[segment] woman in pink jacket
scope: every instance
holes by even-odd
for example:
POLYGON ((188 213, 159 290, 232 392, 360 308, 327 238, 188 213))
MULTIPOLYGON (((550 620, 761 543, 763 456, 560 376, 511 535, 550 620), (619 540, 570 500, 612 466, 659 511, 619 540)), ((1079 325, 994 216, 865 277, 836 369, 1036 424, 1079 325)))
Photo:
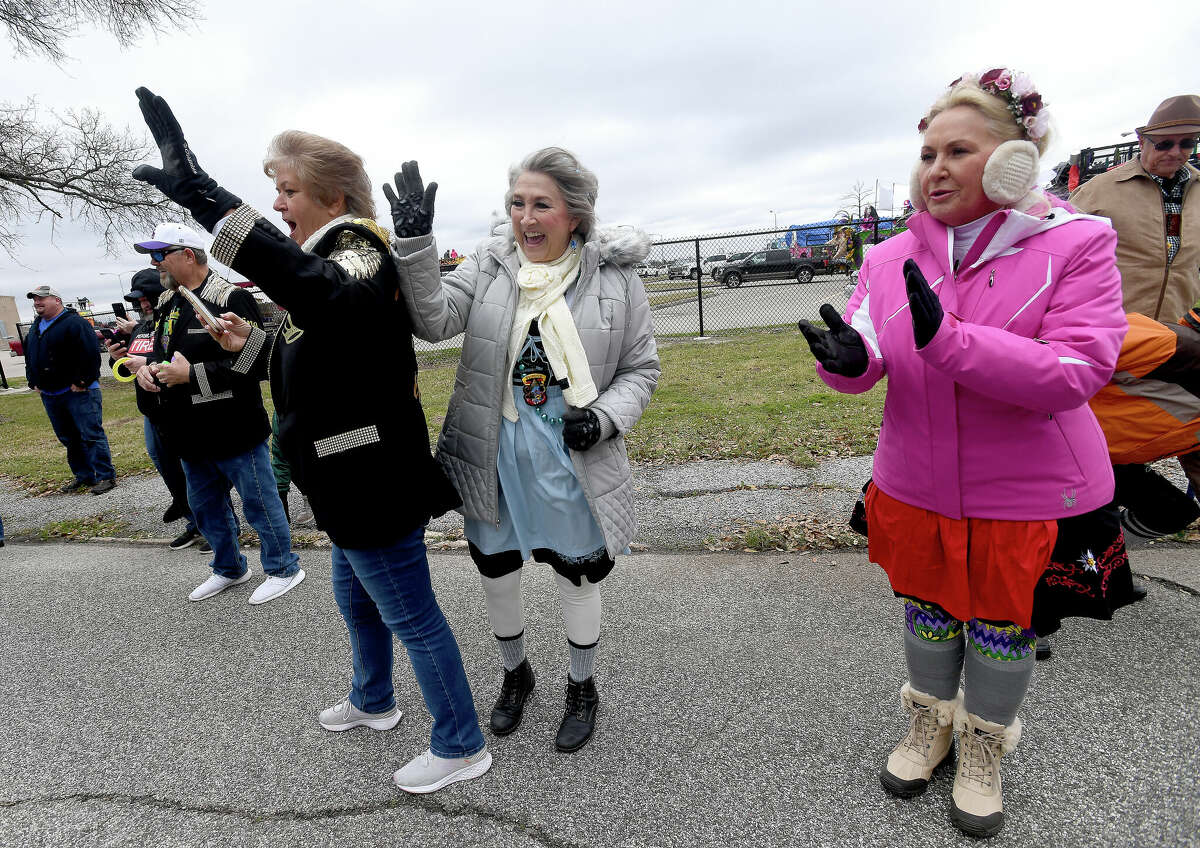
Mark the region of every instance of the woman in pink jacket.
MULTIPOLYGON (((953 823, 972 836, 994 835, 1004 824, 998 760, 1020 740, 1019 708, 1030 680, 1034 657, 1034 594, 1051 560, 1065 556, 1056 546, 1061 522, 1072 545, 1095 537, 1095 517, 1113 498, 1113 478, 1103 434, 1086 401, 1110 379, 1126 327, 1115 259, 1116 235, 1105 219, 1085 216, 1034 188, 1049 122, 1040 97, 1024 74, 997 69, 956 80, 921 120, 922 146, 910 189, 919 212, 908 221, 909 230, 876 247, 866 258, 843 320, 828 303, 820 310, 829 330, 800 322, 823 380, 840 392, 859 393, 888 377, 884 416, 866 501, 871 560, 883 566, 897 595, 905 599, 905 650, 909 676, 901 695, 911 719, 910 731, 889 757, 880 777, 886 789, 905 798, 923 793, 935 768, 951 761, 952 729, 959 739, 958 762, 950 810, 953 823)), ((1071 553, 1129 582, 1119 527, 1105 551, 1071 553)))

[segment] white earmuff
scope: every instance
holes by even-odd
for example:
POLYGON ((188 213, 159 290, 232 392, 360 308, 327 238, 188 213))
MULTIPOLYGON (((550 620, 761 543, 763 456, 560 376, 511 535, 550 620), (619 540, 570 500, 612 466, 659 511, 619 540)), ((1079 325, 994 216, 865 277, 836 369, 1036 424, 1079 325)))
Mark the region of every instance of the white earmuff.
POLYGON ((998 145, 985 164, 982 176, 982 186, 987 199, 1004 206, 1011 206, 1021 200, 1035 185, 1039 169, 1039 155, 1036 146, 1028 140, 1011 140, 998 145))
POLYGON ((909 199, 914 209, 919 212, 926 211, 927 208, 922 195, 919 174, 922 160, 918 159, 911 170, 909 185, 909 199))

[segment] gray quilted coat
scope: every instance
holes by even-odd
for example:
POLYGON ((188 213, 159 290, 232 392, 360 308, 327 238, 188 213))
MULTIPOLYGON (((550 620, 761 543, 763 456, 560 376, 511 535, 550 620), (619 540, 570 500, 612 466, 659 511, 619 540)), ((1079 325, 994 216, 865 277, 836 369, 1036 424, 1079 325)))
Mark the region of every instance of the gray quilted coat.
MULTIPOLYGON (((450 274, 440 278, 437 247, 431 236, 396 240, 402 294, 407 300, 415 336, 434 343, 466 332, 455 384, 437 447, 437 457, 463 500, 462 512, 468 517, 499 523, 497 462, 502 392, 511 391, 511 377, 506 365, 507 346, 516 305, 518 263, 510 225, 505 224, 450 274)), ((623 552, 636 533, 632 483, 624 436, 643 414, 661 372, 645 288, 631 267, 649 254, 649 239, 639 231, 623 229, 592 231, 585 244, 571 310, 600 396, 590 405, 602 425, 601 441, 585 452, 571 451, 572 462, 612 558, 623 552)))

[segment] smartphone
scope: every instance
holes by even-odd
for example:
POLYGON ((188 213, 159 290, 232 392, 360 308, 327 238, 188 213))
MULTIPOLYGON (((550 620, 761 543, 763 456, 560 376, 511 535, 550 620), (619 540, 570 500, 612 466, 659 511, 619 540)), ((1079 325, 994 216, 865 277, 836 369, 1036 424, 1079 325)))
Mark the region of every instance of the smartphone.
POLYGON ((127 319, 127 313, 125 304, 116 302, 112 302, 111 304, 113 315, 122 319, 127 319))

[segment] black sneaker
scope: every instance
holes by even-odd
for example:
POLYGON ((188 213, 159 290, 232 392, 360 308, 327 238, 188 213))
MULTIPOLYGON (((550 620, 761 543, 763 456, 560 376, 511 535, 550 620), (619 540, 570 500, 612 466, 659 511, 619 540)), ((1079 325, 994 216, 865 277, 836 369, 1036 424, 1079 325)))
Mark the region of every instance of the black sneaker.
POLYGON ((181 518, 185 517, 187 511, 185 505, 173 500, 164 513, 162 519, 163 523, 170 523, 181 518))
POLYGON ((90 490, 91 495, 101 495, 111 490, 116 487, 115 479, 110 478, 109 479, 98 481, 90 490))
POLYGON ((59 488, 60 493, 67 494, 73 493, 85 488, 88 488, 94 485, 94 481, 75 479, 59 488))
POLYGON ((181 550, 194 544, 198 541, 202 542, 204 541, 195 527, 184 531, 171 542, 169 546, 172 550, 181 550))
POLYGON ((201 538, 197 550, 203 554, 207 554, 212 552, 212 548, 210 544, 205 539, 201 538))

